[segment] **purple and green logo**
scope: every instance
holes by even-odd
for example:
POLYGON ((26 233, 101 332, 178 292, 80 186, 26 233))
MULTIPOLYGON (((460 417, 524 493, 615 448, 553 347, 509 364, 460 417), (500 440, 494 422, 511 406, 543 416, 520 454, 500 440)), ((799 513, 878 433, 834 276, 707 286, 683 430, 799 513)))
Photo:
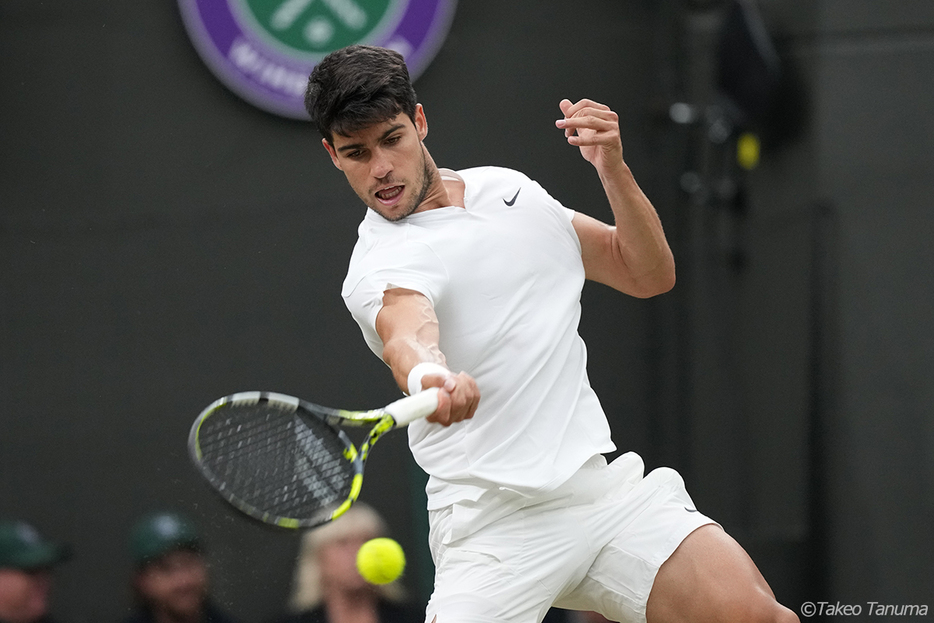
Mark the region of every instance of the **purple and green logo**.
POLYGON ((307 119, 303 98, 308 76, 315 64, 331 51, 350 45, 361 43, 391 48, 404 55, 413 80, 426 68, 442 44, 452 21, 456 0, 179 0, 183 21, 199 54, 217 78, 233 91, 257 107, 285 117, 307 119))

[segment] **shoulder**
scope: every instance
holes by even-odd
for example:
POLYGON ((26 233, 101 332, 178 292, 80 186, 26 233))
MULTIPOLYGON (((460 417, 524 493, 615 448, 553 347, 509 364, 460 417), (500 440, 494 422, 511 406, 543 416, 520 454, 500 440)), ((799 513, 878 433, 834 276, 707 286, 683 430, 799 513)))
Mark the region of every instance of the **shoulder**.
POLYGON ((430 240, 425 240, 425 232, 405 222, 393 223, 388 222, 382 223, 375 220, 360 228, 360 235, 353 249, 342 289, 344 296, 356 287, 364 276, 377 272, 409 269, 437 262, 430 240))
POLYGON ((346 298, 367 278, 376 279, 374 286, 378 289, 381 297, 385 279, 399 279, 404 284, 407 278, 411 278, 417 275, 424 277, 431 275, 437 278, 446 277, 446 270, 433 245, 428 241, 409 238, 390 243, 385 241, 373 245, 353 255, 342 286, 342 296, 346 298))
POLYGON ((505 167, 493 166, 482 166, 457 171, 466 181, 476 183, 494 183, 499 181, 508 182, 526 182, 531 180, 527 175, 519 171, 505 167))
POLYGON ((514 197, 521 188, 523 198, 536 200, 540 202, 553 202, 554 200, 548 192, 539 182, 522 172, 504 167, 487 166, 462 170, 457 172, 464 178, 473 197, 500 196, 504 195, 508 199, 514 197))

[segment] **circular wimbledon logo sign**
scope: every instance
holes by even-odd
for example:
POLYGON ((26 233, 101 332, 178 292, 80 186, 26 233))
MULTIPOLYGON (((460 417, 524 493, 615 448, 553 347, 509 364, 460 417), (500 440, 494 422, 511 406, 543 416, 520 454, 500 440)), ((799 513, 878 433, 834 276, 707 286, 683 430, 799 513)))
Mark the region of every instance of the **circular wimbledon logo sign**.
POLYGON ((286 117, 307 120, 303 99, 308 77, 315 64, 331 51, 358 43, 375 45, 394 49, 404 56, 413 80, 427 67, 447 35, 457 0, 178 0, 187 31, 199 54, 217 78, 238 95, 261 109, 286 117))

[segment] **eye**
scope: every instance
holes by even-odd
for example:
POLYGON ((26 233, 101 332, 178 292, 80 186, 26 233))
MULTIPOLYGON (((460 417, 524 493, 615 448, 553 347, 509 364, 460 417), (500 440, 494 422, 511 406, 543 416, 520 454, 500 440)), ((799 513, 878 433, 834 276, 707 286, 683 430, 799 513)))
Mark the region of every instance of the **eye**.
POLYGON ((386 141, 385 141, 387 145, 393 145, 397 143, 401 140, 401 136, 399 135, 395 135, 386 139, 386 141))

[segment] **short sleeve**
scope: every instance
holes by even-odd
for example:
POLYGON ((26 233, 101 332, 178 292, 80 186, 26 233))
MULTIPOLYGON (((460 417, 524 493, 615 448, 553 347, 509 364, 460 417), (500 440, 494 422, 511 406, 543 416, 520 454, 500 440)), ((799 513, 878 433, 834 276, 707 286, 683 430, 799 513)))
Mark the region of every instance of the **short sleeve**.
POLYGON ((565 206, 555 198, 537 182, 530 180, 536 192, 539 196, 542 204, 552 215, 556 216, 562 228, 566 231, 577 247, 579 252, 581 251, 580 241, 572 222, 577 212, 574 210, 565 206))
POLYGON ((376 331, 376 318, 382 307, 384 291, 394 288, 403 288, 419 292, 427 298, 434 307, 441 298, 448 280, 447 272, 439 257, 426 243, 415 241, 409 241, 395 246, 378 246, 370 250, 362 257, 354 256, 342 289, 342 294, 345 304, 360 327, 368 346, 378 356, 382 357, 383 344, 376 331))

